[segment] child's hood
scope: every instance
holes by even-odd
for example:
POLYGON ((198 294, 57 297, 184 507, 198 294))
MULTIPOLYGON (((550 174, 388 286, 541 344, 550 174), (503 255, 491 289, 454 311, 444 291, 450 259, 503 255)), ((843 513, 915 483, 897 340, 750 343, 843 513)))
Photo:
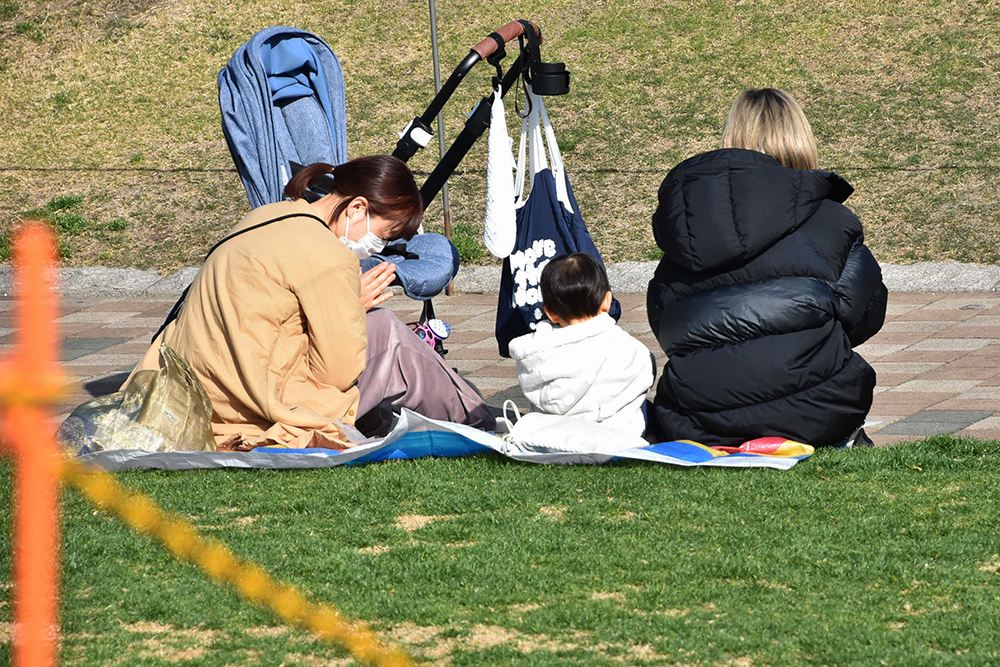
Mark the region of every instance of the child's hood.
POLYGON ((672 169, 662 183, 658 192, 659 204, 653 218, 653 232, 658 245, 672 262, 693 271, 704 271, 744 263, 759 255, 780 239, 793 231, 812 215, 825 199, 842 204, 854 190, 843 178, 831 172, 785 168, 765 153, 739 149, 721 149, 689 158, 672 169))
POLYGON ((511 357, 516 360, 521 389, 531 401, 545 410, 564 414, 569 412, 583 400, 601 402, 601 411, 612 414, 621 408, 620 401, 632 399, 632 386, 643 384, 638 393, 644 393, 652 383, 652 365, 647 352, 636 353, 641 344, 628 344, 629 334, 620 329, 609 315, 603 313, 592 319, 572 326, 559 328, 546 323, 533 333, 513 340, 510 345, 511 357))
POLYGON ((511 341, 509 347, 511 358, 518 362, 532 357, 537 357, 541 360, 559 354, 560 349, 577 344, 581 341, 591 338, 618 325, 607 313, 601 313, 589 320, 567 327, 555 326, 547 320, 540 321, 533 333, 518 337, 511 341))

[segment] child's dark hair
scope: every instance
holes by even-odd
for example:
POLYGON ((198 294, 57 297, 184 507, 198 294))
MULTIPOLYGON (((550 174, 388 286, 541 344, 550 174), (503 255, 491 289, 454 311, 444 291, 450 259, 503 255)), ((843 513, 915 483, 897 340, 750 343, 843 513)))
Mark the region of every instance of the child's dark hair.
POLYGON ((542 272, 540 282, 543 304, 548 311, 560 319, 573 320, 593 317, 599 314, 603 301, 611 288, 604 268, 593 256, 578 252, 556 257, 547 263, 542 272))

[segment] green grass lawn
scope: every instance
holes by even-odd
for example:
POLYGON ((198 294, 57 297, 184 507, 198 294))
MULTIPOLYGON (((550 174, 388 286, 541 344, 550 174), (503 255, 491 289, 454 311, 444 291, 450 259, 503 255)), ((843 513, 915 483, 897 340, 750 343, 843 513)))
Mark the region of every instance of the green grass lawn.
MULTIPOLYGON (((739 2, 728 0, 630 1, 524 0, 500 3, 450 0, 437 6, 443 70, 446 75, 483 36, 515 17, 535 19, 545 33, 544 58, 566 62, 572 73, 571 94, 547 102, 582 211, 599 248, 610 261, 655 259, 658 255, 649 227, 657 186, 668 169, 686 156, 715 147, 729 102, 744 88, 770 86, 786 89, 802 103, 819 139, 822 167, 840 172, 858 188, 850 203, 866 225, 869 244, 880 261, 945 260, 1000 263, 1000 120, 997 34, 1000 4, 962 0, 739 2)), ((0 0, 0 262, 9 257, 9 226, 26 211, 47 211, 55 198, 79 198, 73 231, 64 232, 61 247, 66 265, 100 264, 169 270, 200 263, 206 248, 232 227, 248 206, 219 127, 216 75, 235 50, 260 28, 284 23, 322 35, 340 56, 346 77, 350 155, 392 151, 397 133, 434 95, 426 2, 339 0, 0 0)), ((471 242, 480 234, 485 202, 485 145, 482 141, 452 179, 455 223, 461 226, 467 259, 490 262, 471 242)), ((489 89, 490 67, 480 66, 467 79, 445 111, 449 137, 455 137, 466 112, 489 89)), ((411 163, 424 174, 437 162, 435 141, 411 163)), ((441 230, 441 207, 438 201, 428 211, 428 229, 441 230)))
MULTIPOLYGON (((646 464, 567 467, 518 464, 490 456, 408 461, 317 471, 143 472, 118 476, 277 575, 371 626, 419 658, 450 665, 844 665, 991 665, 1000 662, 1000 578, 1000 443, 939 437, 884 449, 819 452, 789 471, 676 468, 646 464)), ((63 501, 63 564, 62 665, 349 665, 344 653, 302 633, 280 627, 269 613, 250 607, 95 509, 69 491, 63 501)), ((0 604, 1 656, 10 656, 11 585, 4 582, 0 604)), ((2 572, 10 570, 9 518, 4 519, 0 548, 2 572)), ((0 506, 10 508, 10 466, 4 464, 0 506)))

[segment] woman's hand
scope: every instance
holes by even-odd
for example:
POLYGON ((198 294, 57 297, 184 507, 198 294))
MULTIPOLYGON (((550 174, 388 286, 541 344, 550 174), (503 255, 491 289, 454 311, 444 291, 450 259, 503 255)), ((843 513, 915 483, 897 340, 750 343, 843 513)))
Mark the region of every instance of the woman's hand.
POLYGON ((395 278, 395 264, 385 261, 362 273, 360 277, 360 296, 362 305, 367 312, 393 297, 393 292, 386 291, 390 284, 395 278))

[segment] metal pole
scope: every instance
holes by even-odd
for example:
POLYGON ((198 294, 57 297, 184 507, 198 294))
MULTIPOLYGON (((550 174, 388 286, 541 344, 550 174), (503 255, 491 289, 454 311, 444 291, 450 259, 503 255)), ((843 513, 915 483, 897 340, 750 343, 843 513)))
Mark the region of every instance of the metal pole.
MULTIPOLYGON (((441 89, 440 65, 437 32, 437 25, 435 0, 429 0, 429 7, 431 28, 432 50, 433 69, 435 89, 435 94, 439 93, 441 89)), ((450 204, 449 191, 446 181, 442 188, 442 197, 444 228, 444 234, 450 241, 451 235, 450 204)), ((437 129, 439 148, 439 159, 443 159, 446 152, 445 132, 442 112, 437 114, 437 129)), ((451 295, 454 290, 450 282, 445 291, 446 295, 451 295)))

